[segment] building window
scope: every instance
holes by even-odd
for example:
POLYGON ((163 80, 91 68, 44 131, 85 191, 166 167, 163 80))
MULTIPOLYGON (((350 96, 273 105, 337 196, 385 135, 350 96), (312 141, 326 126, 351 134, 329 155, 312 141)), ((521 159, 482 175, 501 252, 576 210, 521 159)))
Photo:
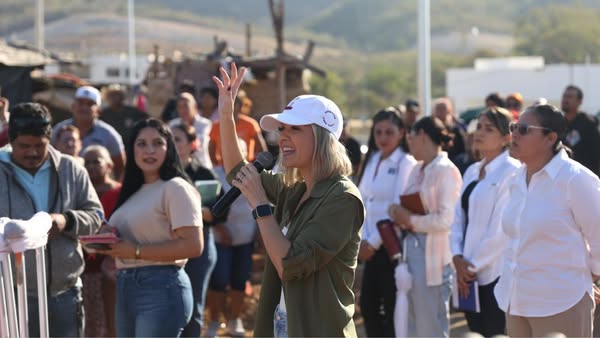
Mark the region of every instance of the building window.
POLYGON ((113 67, 108 67, 106 70, 106 76, 109 77, 118 77, 120 76, 120 72, 119 68, 113 67))

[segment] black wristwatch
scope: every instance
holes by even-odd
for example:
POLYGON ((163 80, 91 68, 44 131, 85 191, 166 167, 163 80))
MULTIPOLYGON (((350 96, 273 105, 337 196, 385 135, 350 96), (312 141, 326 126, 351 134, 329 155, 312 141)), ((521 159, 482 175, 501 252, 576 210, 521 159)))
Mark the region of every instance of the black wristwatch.
POLYGON ((264 204, 256 207, 256 209, 252 210, 252 215, 255 220, 258 218, 273 215, 273 210, 270 204, 264 204))

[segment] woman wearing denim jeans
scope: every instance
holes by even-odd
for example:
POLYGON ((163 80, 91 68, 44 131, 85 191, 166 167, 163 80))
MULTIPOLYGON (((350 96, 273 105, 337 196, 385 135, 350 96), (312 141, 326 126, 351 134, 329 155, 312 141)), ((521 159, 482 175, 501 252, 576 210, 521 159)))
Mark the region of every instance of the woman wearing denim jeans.
POLYGON ((453 275, 449 242, 449 231, 454 218, 454 208, 459 196, 462 180, 458 168, 450 161, 446 152, 442 152, 442 146, 451 141, 451 136, 440 120, 434 117, 424 117, 414 124, 408 138, 408 143, 411 154, 419 161, 409 177, 405 194, 419 193, 426 211, 425 215, 415 214, 398 204, 392 204, 389 209, 389 214, 401 229, 409 232, 404 241, 405 260, 412 277, 412 286, 408 294, 408 336, 431 337, 449 337, 449 301, 453 275))
MULTIPOLYGON (((215 245, 213 233, 213 227, 223 223, 227 216, 227 212, 217 217, 213 215, 210 209, 217 200, 225 194, 221 188, 215 200, 202 199, 202 208, 204 228, 203 232, 205 248, 201 256, 189 259, 185 266, 185 270, 189 277, 193 288, 194 303, 191 320, 184 329, 181 337, 201 337, 204 321, 204 311, 207 300, 207 293, 210 277, 217 261, 217 251, 215 245)), ((194 127, 182 122, 171 126, 179 156, 186 173, 193 182, 209 180, 218 180, 216 173, 212 170, 203 166, 196 156, 196 152, 201 146, 194 127)))
POLYGON ((115 257, 117 270, 116 334, 121 337, 178 337, 191 317, 193 298, 190 281, 183 268, 188 258, 199 256, 203 251, 202 217, 200 198, 197 191, 188 181, 181 165, 171 131, 162 121, 150 118, 139 122, 134 126, 127 150, 127 161, 123 185, 115 210, 108 222, 119 231, 121 241, 100 252, 115 257))

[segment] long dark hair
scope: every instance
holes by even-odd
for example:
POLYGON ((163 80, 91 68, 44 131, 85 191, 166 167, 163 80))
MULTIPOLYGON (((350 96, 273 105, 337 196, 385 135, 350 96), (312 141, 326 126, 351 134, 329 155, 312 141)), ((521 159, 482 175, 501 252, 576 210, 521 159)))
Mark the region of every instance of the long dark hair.
MULTIPOLYGON (((368 150, 366 154, 360 170, 359 171, 358 178, 357 182, 360 183, 364 173, 364 169, 372 156, 375 152, 379 150, 375 142, 374 130, 377 123, 387 120, 391 122, 400 130, 405 130, 405 125, 399 111, 393 107, 389 107, 379 111, 373 116, 372 121, 372 125, 368 141, 368 150)), ((403 151, 408 152, 406 144, 406 132, 397 146, 401 147, 403 151)))
POLYGON ((125 173, 121 191, 116 205, 115 210, 127 201, 134 193, 138 191, 145 182, 143 172, 138 166, 135 161, 134 149, 136 140, 142 129, 147 128, 151 128, 156 129, 161 136, 166 139, 167 145, 166 157, 159 170, 159 176, 161 180, 166 181, 178 176, 189 182, 190 181, 183 168, 178 155, 172 133, 168 126, 161 121, 155 118, 149 118, 140 121, 135 124, 131 132, 131 135, 126 146, 126 155, 127 157, 125 169, 125 173))

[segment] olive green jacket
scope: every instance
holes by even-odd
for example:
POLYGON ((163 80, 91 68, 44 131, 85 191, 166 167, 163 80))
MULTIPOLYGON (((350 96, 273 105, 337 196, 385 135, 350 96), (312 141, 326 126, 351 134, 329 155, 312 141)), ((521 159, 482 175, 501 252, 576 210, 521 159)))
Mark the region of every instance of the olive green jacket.
MULTIPOLYGON (((266 171, 261 174, 262 183, 268 198, 275 206, 275 217, 281 228, 288 224, 287 238, 292 246, 282 261, 283 271, 281 280, 270 259, 266 263, 256 319, 254 335, 258 337, 273 336, 273 315, 276 307, 280 300, 282 285, 288 316, 288 337, 326 336, 331 337, 349 336, 357 337, 353 317, 355 309, 352 289, 360 239, 360 230, 365 214, 359 191, 349 179, 341 176, 333 177, 317 183, 311 192, 310 196, 294 215, 297 206, 306 189, 306 185, 302 181, 288 188, 283 182, 282 175, 266 171)), ((243 163, 239 164, 228 176, 230 183, 243 163)))

